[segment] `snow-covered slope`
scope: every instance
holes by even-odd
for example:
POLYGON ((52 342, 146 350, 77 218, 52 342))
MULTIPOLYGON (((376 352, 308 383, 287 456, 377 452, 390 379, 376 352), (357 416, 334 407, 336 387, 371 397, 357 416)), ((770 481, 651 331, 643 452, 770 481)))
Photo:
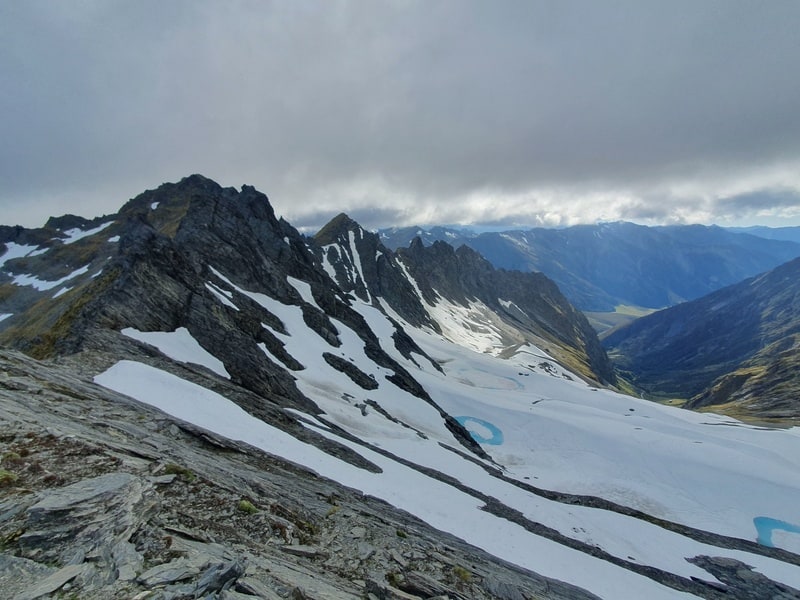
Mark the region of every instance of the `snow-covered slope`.
MULTIPOLYGON (((585 588, 605 598, 669 598, 682 596, 683 583, 693 578, 722 585, 713 575, 687 560, 697 556, 730 557, 751 566, 772 580, 800 589, 800 557, 766 556, 768 545, 799 554, 797 499, 800 495, 800 471, 793 457, 800 455, 800 430, 763 430, 724 418, 672 409, 588 386, 533 346, 522 346, 512 358, 505 360, 469 349, 480 345, 481 334, 462 330, 463 345, 454 344, 432 329, 413 327, 360 300, 353 305, 382 341, 383 348, 412 373, 439 406, 458 419, 480 442, 492 461, 466 456, 433 408, 385 379, 391 372, 369 359, 359 336, 341 322, 334 322, 343 343, 335 352, 378 383, 374 389, 365 389, 325 359, 319 334, 307 327, 300 307, 286 305, 243 288, 219 273, 236 292, 253 298, 281 320, 286 333, 275 330, 289 354, 306 368, 292 372, 302 392, 323 410, 320 416, 293 411, 310 429, 350 447, 383 470, 377 475, 347 464, 256 419, 219 394, 142 363, 123 360, 98 376, 97 382, 225 436, 239 439, 316 470, 319 474, 381 498, 512 563, 585 588), (423 350, 443 368, 440 372, 420 356, 404 357, 390 341, 399 321, 423 350)), ((206 365, 209 356, 198 346, 186 343, 186 330, 145 338, 177 360, 206 365)), ((303 282, 287 281, 305 293, 303 282)), ((223 294, 219 304, 231 301, 223 294)))

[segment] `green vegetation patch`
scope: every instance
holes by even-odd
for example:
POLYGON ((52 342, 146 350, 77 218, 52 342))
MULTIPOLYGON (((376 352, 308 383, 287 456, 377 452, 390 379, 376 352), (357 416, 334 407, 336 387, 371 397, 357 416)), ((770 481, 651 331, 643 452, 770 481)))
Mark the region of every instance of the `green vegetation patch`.
POLYGON ((36 359, 44 359, 52 356, 58 343, 69 335, 75 322, 81 315, 86 307, 109 287, 117 279, 118 273, 117 269, 112 269, 92 280, 88 287, 78 287, 55 299, 46 298, 33 305, 25 314, 27 318, 18 325, 5 330, 2 341, 15 340, 28 340, 32 343, 26 352, 36 359))
POLYGON ((160 233, 168 237, 173 238, 177 232, 181 224, 189 209, 190 203, 188 200, 183 202, 177 202, 161 203, 158 210, 149 212, 148 217, 152 226, 160 233))
POLYGON ((458 580, 464 583, 469 583, 472 578, 472 573, 467 569, 461 566, 457 565, 453 567, 453 573, 458 580))
POLYGON ((249 515, 257 513, 258 511, 257 507, 253 503, 246 499, 241 499, 236 506, 238 511, 249 515))
POLYGON ((19 477, 14 473, 5 469, 0 469, 0 488, 4 487, 8 487, 16 483, 19 477))
POLYGON ((183 480, 189 482, 193 482, 197 477, 195 473, 186 467, 184 466, 173 463, 167 463, 163 469, 163 473, 169 475, 176 475, 183 480))

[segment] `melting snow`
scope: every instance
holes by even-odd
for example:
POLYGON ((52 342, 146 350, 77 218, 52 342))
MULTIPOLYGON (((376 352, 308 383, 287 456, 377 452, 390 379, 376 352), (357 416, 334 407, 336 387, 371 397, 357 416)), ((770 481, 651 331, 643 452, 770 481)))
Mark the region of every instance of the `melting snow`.
POLYGON ((30 274, 21 274, 15 275, 12 283, 19 286, 31 286, 40 291, 45 291, 56 287, 76 277, 89 271, 89 264, 72 272, 63 278, 53 281, 42 280, 30 274))
POLYGON ((304 281, 291 277, 287 277, 287 282, 298 291, 304 301, 321 310, 322 310, 318 305, 314 299, 310 284, 304 281))
POLYGON ((37 250, 37 246, 17 244, 13 242, 8 242, 6 245, 6 250, 0 257, 0 269, 9 260, 22 257, 33 256, 47 251, 47 248, 37 250))
POLYGON ((251 416, 229 400, 207 389, 150 366, 131 361, 121 361, 94 379, 97 383, 129 395, 173 415, 230 438, 246 442, 273 454, 287 458, 346 485, 377 497, 414 514, 441 530, 450 532, 506 560, 594 591, 609 598, 619 598, 622 593, 651 600, 691 596, 679 594, 648 579, 554 542, 532 535, 519 526, 481 510, 482 502, 476 498, 380 455, 336 437, 323 428, 317 431, 353 448, 382 469, 380 474, 370 473, 335 458, 251 416))
POLYGON ((185 327, 181 327, 172 332, 143 332, 133 328, 125 328, 120 332, 126 336, 154 346, 167 356, 179 362, 192 363, 204 366, 222 377, 230 379, 229 374, 221 361, 203 348, 185 327))
POLYGON ((239 312, 239 308, 232 302, 232 293, 226 290, 224 290, 209 282, 204 285, 216 298, 225 305, 230 307, 239 312))
POLYGON ((67 236, 66 239, 61 239, 62 243, 69 244, 93 235, 103 230, 113 224, 113 221, 109 221, 100 225, 100 226, 87 230, 83 230, 79 228, 74 228, 63 232, 63 234, 67 236))
POLYGON ((328 257, 328 254, 331 248, 336 248, 336 245, 331 245, 323 247, 323 257, 322 264, 323 268, 328 275, 335 281, 337 281, 336 273, 334 268, 328 257))

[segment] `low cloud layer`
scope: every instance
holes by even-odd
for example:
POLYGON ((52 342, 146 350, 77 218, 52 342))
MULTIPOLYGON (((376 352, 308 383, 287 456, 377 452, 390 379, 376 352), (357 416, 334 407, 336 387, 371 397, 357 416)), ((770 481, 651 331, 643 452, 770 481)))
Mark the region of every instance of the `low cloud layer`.
POLYGON ((408 2, 335 1, 235 2, 49 2, 35 0, 0 4, 0 223, 42 224, 48 215, 69 212, 91 216, 115 211, 129 196, 198 171, 226 185, 252 184, 269 195, 278 212, 298 226, 314 228, 341 211, 363 218, 367 227, 431 223, 553 225, 623 219, 649 223, 690 222, 800 224, 800 37, 800 4, 794 1, 556 2, 499 3, 442 1, 408 2))

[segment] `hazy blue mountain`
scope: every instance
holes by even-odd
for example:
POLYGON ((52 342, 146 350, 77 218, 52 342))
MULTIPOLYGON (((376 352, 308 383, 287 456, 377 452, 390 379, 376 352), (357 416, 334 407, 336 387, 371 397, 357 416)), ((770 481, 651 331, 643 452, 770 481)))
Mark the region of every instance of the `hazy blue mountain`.
POLYGON ((729 231, 736 233, 744 233, 767 239, 778 240, 791 241, 796 243, 800 243, 800 227, 777 227, 753 226, 751 227, 725 228, 729 231))
POLYGON ((773 268, 800 255, 800 243, 733 232, 718 227, 701 225, 648 227, 622 222, 594 225, 583 225, 560 229, 535 228, 523 231, 494 232, 477 234, 455 229, 435 228, 426 232, 417 227, 380 231, 383 244, 393 248, 407 245, 422 230, 420 237, 425 245, 441 239, 453 245, 464 244, 476 250, 497 268, 541 272, 554 280, 568 299, 578 308, 587 311, 612 311, 617 305, 631 305, 649 308, 661 308, 698 298, 711 292, 773 268))

